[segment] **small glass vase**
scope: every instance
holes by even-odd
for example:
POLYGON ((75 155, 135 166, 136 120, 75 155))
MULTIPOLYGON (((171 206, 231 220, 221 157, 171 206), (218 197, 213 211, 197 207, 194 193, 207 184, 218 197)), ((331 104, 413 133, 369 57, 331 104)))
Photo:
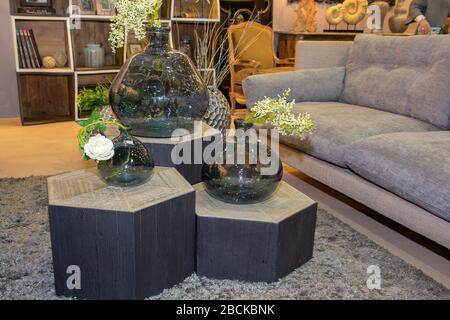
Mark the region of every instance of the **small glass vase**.
POLYGON ((124 187, 136 186, 145 183, 152 175, 155 165, 152 157, 145 145, 131 135, 127 129, 120 129, 120 135, 113 140, 114 148, 114 155, 112 159, 104 161, 100 161, 98 164, 98 171, 100 176, 104 182, 111 186, 124 187))
POLYGON ((282 178, 283 172, 283 167, 278 155, 271 151, 270 147, 266 145, 259 140, 254 141, 246 140, 244 145, 237 136, 228 136, 220 153, 209 159, 203 167, 205 190, 213 197, 224 202, 236 204, 251 204, 261 202, 269 198, 276 190, 282 178), (242 164, 238 161, 239 157, 244 160, 242 164))

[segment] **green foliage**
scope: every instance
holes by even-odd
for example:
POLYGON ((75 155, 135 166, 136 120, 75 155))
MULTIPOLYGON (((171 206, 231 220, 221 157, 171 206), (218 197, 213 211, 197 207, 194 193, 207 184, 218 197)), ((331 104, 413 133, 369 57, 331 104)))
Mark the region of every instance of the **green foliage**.
POLYGON ((160 26, 159 17, 159 10, 162 6, 163 2, 163 0, 157 0, 156 5, 155 5, 153 14, 149 14, 149 15, 147 18, 147 19, 149 26, 160 26))
POLYGON ((104 106, 109 105, 109 88, 104 85, 99 85, 94 89, 84 89, 79 92, 77 97, 77 101, 79 112, 92 111, 96 109, 104 106))

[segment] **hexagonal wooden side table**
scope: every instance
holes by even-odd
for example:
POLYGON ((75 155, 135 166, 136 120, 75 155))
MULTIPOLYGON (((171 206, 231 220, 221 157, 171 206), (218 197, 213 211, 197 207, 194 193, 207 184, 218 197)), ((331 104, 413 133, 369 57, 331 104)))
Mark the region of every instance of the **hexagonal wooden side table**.
POLYGON ((203 181, 202 168, 203 164, 202 157, 205 148, 216 138, 220 138, 222 133, 203 122, 202 121, 201 126, 197 126, 192 134, 183 137, 179 139, 172 140, 171 138, 155 138, 135 137, 143 142, 151 153, 155 161, 156 166, 175 167, 189 183, 194 184, 203 181), (177 153, 182 151, 180 150, 193 150, 189 158, 190 163, 175 164, 172 160, 172 152, 177 153))
POLYGON ((207 194, 203 183, 195 185, 196 193, 197 235, 197 274, 203 276, 219 279, 233 279, 247 281, 254 281, 273 282, 293 271, 312 258, 316 220, 317 203, 282 180, 278 189, 271 198, 258 204, 242 205, 229 204, 220 201, 207 194))
POLYGON ((145 185, 129 188, 121 188, 109 187, 97 176, 96 169, 78 171, 48 178, 49 212, 56 294, 60 295, 85 299, 141 299, 158 293, 182 281, 194 272, 195 242, 195 193, 191 185, 173 168, 156 167, 152 177, 145 185))

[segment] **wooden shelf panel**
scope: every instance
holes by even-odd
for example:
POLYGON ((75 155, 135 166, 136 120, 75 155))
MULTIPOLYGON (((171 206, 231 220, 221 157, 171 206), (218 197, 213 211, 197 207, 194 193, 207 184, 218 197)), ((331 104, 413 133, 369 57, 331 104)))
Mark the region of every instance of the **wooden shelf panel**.
POLYGON ((89 117, 91 112, 87 111, 80 112, 77 105, 76 98, 80 90, 85 89, 94 89, 97 85, 101 84, 109 86, 117 74, 118 73, 99 73, 95 74, 76 74, 75 79, 76 79, 75 94, 75 108, 76 120, 84 119, 89 117))
POLYGON ((71 15, 72 20, 73 19, 77 19, 91 21, 111 21, 112 17, 112 16, 93 15, 71 15))
POLYGON ((19 73, 28 74, 32 73, 47 74, 69 74, 73 73, 73 70, 70 68, 56 68, 48 69, 44 68, 30 69, 22 69, 20 68, 16 71, 19 73))
POLYGON ((109 86, 112 81, 117 74, 118 73, 102 73, 100 74, 79 74, 77 75, 78 81, 78 88, 82 89, 85 88, 95 88, 97 85, 102 84, 107 85, 109 86))
POLYGON ((218 19, 200 18, 173 18, 172 21, 177 22, 189 23, 193 24, 204 23, 213 23, 220 22, 220 20, 218 19))
POLYGON ((80 21, 80 29, 76 29, 72 30, 73 45, 75 64, 75 70, 83 70, 85 67, 84 47, 85 48, 87 44, 100 44, 105 51, 105 66, 110 69, 120 68, 123 63, 123 49, 116 50, 114 54, 108 40, 110 28, 110 23, 107 21, 80 21))
POLYGON ((74 119, 73 105, 74 75, 62 75, 20 74, 18 77, 20 102, 22 107, 21 111, 22 123, 27 124, 38 123, 61 119, 72 120, 74 119))
MULTIPOLYGON (((54 0, 53 3, 53 7, 55 8, 56 12, 56 16, 67 16, 67 9, 69 6, 69 0, 54 0)), ((20 5, 21 0, 10 0, 10 3, 11 15, 22 15, 18 12, 18 8, 21 6, 20 5)), ((23 14, 23 16, 29 16, 31 15, 27 15, 23 14)), ((41 16, 44 17, 48 17, 46 16, 41 16)))
POLYGON ((215 21, 220 21, 220 6, 219 1, 215 0, 200 0, 196 3, 191 1, 181 0, 172 0, 171 7, 171 20, 175 21, 178 20, 182 20, 188 22, 196 22, 212 20, 215 21))
POLYGON ((82 67, 76 68, 76 71, 81 73, 84 72, 90 72, 95 73, 101 71, 118 71, 120 70, 120 66, 114 65, 112 66, 106 66, 99 68, 82 67))

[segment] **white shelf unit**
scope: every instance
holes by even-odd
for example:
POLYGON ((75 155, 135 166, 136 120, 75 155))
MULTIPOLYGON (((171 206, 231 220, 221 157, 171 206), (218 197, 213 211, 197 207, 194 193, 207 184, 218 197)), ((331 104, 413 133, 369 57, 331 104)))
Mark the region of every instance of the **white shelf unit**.
MULTIPOLYGON (((72 52, 73 52, 69 18, 65 17, 32 16, 31 16, 11 16, 13 39, 14 55, 17 73, 24 73, 29 74, 33 73, 48 74, 64 74, 73 73, 74 69, 74 62, 72 52), (40 68, 32 69, 20 67, 18 43, 16 33, 17 28, 22 24, 28 24, 27 22, 35 23, 56 22, 64 23, 64 30, 59 32, 65 37, 64 46, 64 50, 67 57, 67 67, 61 68, 54 68, 50 69, 40 68)), ((40 52, 42 57, 45 53, 40 52)), ((56 27, 54 31, 58 32, 56 27)))
MULTIPOLYGON (((120 67, 114 68, 102 68, 91 70, 89 69, 77 68, 75 61, 74 37, 72 27, 76 19, 81 22, 106 22, 111 21, 112 16, 93 15, 76 15, 72 14, 72 0, 69 0, 69 8, 67 8, 67 16, 42 16, 20 15, 11 15, 11 21, 13 34, 16 69, 17 73, 26 75, 30 74, 63 75, 72 76, 74 80, 74 92, 73 96, 74 116, 74 120, 80 120, 85 118, 79 116, 77 101, 77 96, 80 85, 80 78, 90 75, 94 76, 97 75, 118 74, 120 67), (43 69, 45 68, 35 69, 20 68, 18 45, 16 35, 17 24, 21 25, 21 21, 43 22, 48 21, 61 22, 64 26, 64 33, 65 37, 64 44, 66 48, 67 62, 67 67, 63 68, 43 69)), ((163 23, 169 24, 171 28, 170 41, 170 45, 174 48, 178 47, 174 43, 174 38, 173 33, 174 23, 186 24, 193 24, 216 23, 220 22, 220 4, 219 0, 211 0, 213 3, 213 10, 210 18, 183 18, 174 16, 174 4, 176 0, 163 0, 171 2, 168 8, 169 17, 160 20, 163 23)), ((125 36, 125 46, 123 50, 123 62, 127 60, 128 35, 125 36)), ((215 70, 207 70, 214 72, 214 82, 216 79, 215 70)), ((205 70, 198 70, 202 72, 205 70)))
MULTIPOLYGON (((80 78, 84 76, 116 75, 120 70, 120 66, 115 67, 110 67, 93 69, 81 67, 74 67, 74 107, 75 121, 86 119, 85 117, 80 114, 77 102, 77 98, 78 94, 81 84, 80 78)), ((73 19, 79 19, 81 23, 86 22, 110 22, 113 16, 89 15, 72 15, 69 17, 73 22, 73 19)), ((126 50, 127 46, 127 34, 125 37, 125 45, 121 59, 124 63, 127 58, 126 50)), ((94 86, 93 82, 90 86, 94 86)), ((74 50, 73 52, 74 56, 75 54, 74 50)))
POLYGON ((110 21, 112 20, 112 16, 93 15, 70 15, 71 19, 89 20, 98 21, 110 21))

